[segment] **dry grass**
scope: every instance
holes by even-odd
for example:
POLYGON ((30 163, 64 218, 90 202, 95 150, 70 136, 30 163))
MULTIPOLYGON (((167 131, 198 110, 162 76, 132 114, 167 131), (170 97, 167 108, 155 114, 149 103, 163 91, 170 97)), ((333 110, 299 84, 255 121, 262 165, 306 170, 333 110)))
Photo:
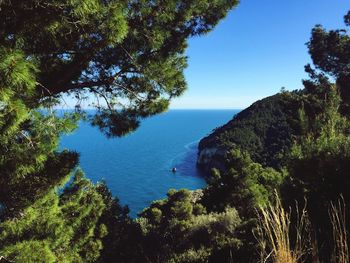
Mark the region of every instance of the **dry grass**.
POLYGON ((343 198, 341 197, 336 204, 331 203, 330 206, 329 213, 333 230, 333 239, 334 243, 333 254, 332 262, 342 263, 346 263, 350 262, 349 259, 349 252, 347 238, 346 222, 345 213, 345 203, 343 198))
POLYGON ((270 205, 264 208, 260 208, 259 214, 259 222, 257 232, 257 239, 260 246, 260 250, 261 262, 286 263, 294 263, 301 262, 303 256, 308 250, 307 245, 308 235, 307 237, 308 219, 305 207, 300 213, 297 208, 297 222, 294 229, 295 233, 293 242, 291 242, 291 213, 285 210, 282 205, 280 199, 276 193, 276 205, 270 205))
MULTIPOLYGON (((291 224, 291 212, 285 210, 282 206, 280 199, 276 193, 276 203, 260 209, 258 213, 259 217, 259 222, 256 237, 260 247, 260 254, 261 262, 284 263, 297 263, 302 262, 303 256, 307 253, 311 252, 312 256, 312 261, 318 262, 317 257, 317 239, 314 240, 314 245, 310 244, 310 235, 309 222, 305 206, 300 213, 296 205, 296 223, 293 227, 291 224), (309 249, 308 246, 315 246, 309 249), (293 235, 290 234, 293 229, 293 235), (294 239, 292 241, 292 235, 294 239)), ((330 203, 329 214, 333 232, 333 249, 331 262, 336 263, 346 263, 350 262, 348 242, 348 236, 346 226, 345 200, 341 197, 336 203, 330 203)))

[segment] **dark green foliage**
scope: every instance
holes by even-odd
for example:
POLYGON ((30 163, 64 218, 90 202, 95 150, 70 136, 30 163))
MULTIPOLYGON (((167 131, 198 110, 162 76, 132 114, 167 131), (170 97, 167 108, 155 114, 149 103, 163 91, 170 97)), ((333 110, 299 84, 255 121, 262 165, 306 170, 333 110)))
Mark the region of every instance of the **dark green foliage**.
MULTIPOLYGON (((288 115, 287 108, 287 101, 283 95, 276 95, 255 103, 250 107, 239 113, 227 124, 215 130, 213 134, 201 140, 199 147, 199 151, 214 146, 218 146, 224 148, 226 152, 233 148, 238 147, 243 150, 249 152, 254 160, 267 166, 271 166, 277 168, 281 167, 281 158, 284 154, 290 148, 292 135, 294 131, 288 121, 293 120, 293 115, 288 115)), ((209 164, 207 168, 211 168, 214 166, 209 164)), ((221 157, 220 163, 224 163, 221 157)))
MULTIPOLYGON (((167 199, 154 202, 151 206, 143 211, 136 222, 121 223, 116 220, 107 220, 115 226, 108 240, 113 244, 104 251, 119 251, 105 255, 109 255, 103 259, 109 261, 114 255, 122 262, 184 262, 257 262, 256 243, 253 233, 255 226, 256 208, 267 204, 273 197, 274 191, 279 188, 283 180, 287 177, 282 193, 285 204, 292 204, 296 199, 301 206, 305 197, 309 200, 307 208, 309 212, 312 225, 320 242, 320 256, 327 261, 331 250, 331 231, 328 218, 328 210, 329 202, 338 198, 341 193, 346 203, 350 201, 346 191, 349 187, 347 178, 350 171, 348 163, 349 147, 348 137, 350 129, 347 120, 338 113, 338 108, 346 109, 338 101, 326 72, 317 72, 307 65, 306 70, 310 75, 310 79, 304 81, 305 91, 285 92, 259 102, 241 113, 230 123, 214 132, 217 137, 204 139, 208 145, 225 149, 225 169, 216 172, 208 181, 208 185, 202 193, 183 190, 169 192, 167 199), (137 253, 131 252, 137 247, 137 253)), ((123 218, 120 208, 117 213, 123 218)), ((346 73, 339 72, 339 76, 346 73)))
MULTIPOLYGON (((330 202, 336 202, 342 195, 346 204, 350 204, 350 196, 348 190, 350 186, 350 141, 349 137, 350 133, 350 124, 348 120, 339 114, 339 98, 333 89, 328 95, 328 99, 324 101, 324 112, 314 120, 313 127, 308 129, 309 132, 304 136, 293 146, 290 161, 288 167, 290 175, 287 179, 283 188, 282 195, 287 205, 291 205, 296 199, 300 205, 303 205, 305 197, 307 201, 307 209, 309 213, 311 222, 320 246, 319 251, 320 257, 329 262, 332 250, 332 230, 329 218, 329 208, 330 202)), ((350 215, 347 207, 347 215, 350 215)))
POLYGON ((67 180, 71 171, 77 165, 77 153, 67 152, 55 153, 48 157, 47 161, 43 169, 33 173, 25 177, 16 180, 2 177, 0 180, 0 185, 4 187, 0 193, 0 198, 4 211, 2 212, 6 212, 7 216, 14 215, 22 209, 33 203, 37 199, 42 197, 50 191, 67 180))
POLYGON ((8 260, 16 262, 95 262, 99 255, 99 251, 101 248, 101 238, 105 235, 104 226, 97 224, 99 218, 104 208, 104 204, 102 196, 96 191, 96 187, 92 185, 89 181, 83 178, 83 174, 78 170, 75 175, 74 181, 65 189, 64 193, 60 195, 55 190, 50 190, 44 197, 37 199, 34 203, 23 210, 16 218, 10 219, 0 222, 0 254, 8 260))
POLYGON ((103 199, 104 200, 105 208, 100 218, 98 224, 106 226, 108 233, 102 238, 102 245, 101 256, 97 262, 142 262, 142 244, 140 243, 141 231, 138 225, 130 219, 128 215, 129 211, 128 207, 123 207, 119 204, 119 200, 117 198, 113 197, 106 185, 103 183, 97 185, 96 189, 103 199))
POLYGON ((226 14, 231 8, 237 4, 237 0, 204 0, 140 1, 93 0, 77 1, 73 0, 59 1, 41 1, 37 0, 23 1, 1 1, 0 47, 19 50, 36 62, 40 70, 37 81, 32 91, 36 93, 36 102, 44 97, 53 97, 58 98, 63 94, 69 94, 76 97, 79 108, 80 101, 88 96, 96 98, 94 105, 100 112, 90 120, 110 136, 120 136, 136 128, 139 119, 167 110, 170 99, 182 94, 186 88, 183 72, 187 65, 185 53, 188 38, 209 32, 226 14))
POLYGON ((221 173, 219 170, 213 170, 213 176, 208 179, 208 185, 204 190, 204 195, 202 199, 203 205, 210 211, 223 211, 227 206, 234 207, 238 210, 240 216, 244 219, 249 219, 255 216, 255 209, 261 206, 265 206, 273 198, 275 190, 278 190, 283 180, 283 173, 278 172, 272 168, 264 168, 259 164, 252 161, 247 153, 243 153, 238 150, 232 150, 228 155, 226 162, 227 167, 231 167, 227 170, 221 173))
MULTIPOLYGON (((1 131, 0 138, 1 142, 0 149, 0 204, 1 208, 0 221, 0 255, 11 262, 93 262, 98 258, 103 234, 99 229, 104 227, 97 224, 105 205, 102 198, 98 193, 93 185, 85 179, 80 171, 76 172, 75 180, 66 187, 62 196, 57 193, 69 179, 72 172, 78 161, 78 154, 69 151, 57 152, 60 134, 74 130, 78 117, 74 114, 69 114, 59 117, 50 109, 40 110, 35 108, 35 79, 36 68, 34 60, 25 59, 22 52, 2 48, 0 54, 2 58, 0 76, 0 127, 1 131)), ((43 102, 44 106, 49 106, 48 102, 43 102)))
MULTIPOLYGON (((341 102, 329 77, 331 72, 314 70, 310 65, 305 68, 311 79, 304 80, 305 90, 290 92, 284 92, 258 102, 240 113, 230 122, 217 130, 210 136, 200 142, 199 164, 207 167, 219 167, 208 179, 208 184, 199 198, 194 198, 193 193, 184 190, 178 191, 170 191, 167 199, 154 202, 150 207, 144 210, 137 221, 142 231, 140 239, 144 258, 151 262, 258 262, 257 243, 253 234, 256 226, 256 208, 268 204, 274 197, 275 191, 280 191, 286 209, 297 201, 299 206, 303 207, 305 198, 308 200, 306 208, 310 216, 311 226, 318 241, 319 257, 325 262, 329 262, 332 251, 332 231, 328 214, 330 201, 335 201, 342 195, 346 204, 350 203, 349 188, 350 167, 349 163, 350 145, 349 140, 350 126, 348 121, 340 112, 345 113, 346 101, 341 102), (236 222, 229 232, 227 228, 211 227, 212 218, 219 218, 228 211, 236 213, 231 222, 236 222), (234 238, 226 243, 229 238, 234 238)), ((340 90, 345 87, 340 85, 338 76, 344 75, 349 66, 345 60, 344 70, 334 60, 332 66, 336 66, 337 80, 340 90)), ((319 44, 325 39, 312 39, 309 45, 310 51, 319 44)), ((290 233, 294 234, 295 215, 293 213, 290 233)), ((322 63, 313 57, 317 68, 322 63)), ((318 29, 313 30, 313 38, 318 29)), ((327 49, 335 46, 330 43, 327 49)), ((341 90, 341 95, 344 100, 344 94, 341 90)), ((350 215, 347 208, 347 217, 350 215)), ((340 49, 342 53, 347 51, 340 49)))
MULTIPOLYGON (((350 40, 345 31, 338 30, 327 32, 319 26, 314 29, 308 47, 316 68, 305 66, 311 78, 304 81, 305 90, 286 92, 258 101, 200 143, 200 164, 208 168, 218 165, 205 189, 196 191, 182 190, 170 190, 166 199, 155 201, 133 221, 128 216, 128 208, 120 205, 118 199, 113 197, 104 183, 95 185, 86 179, 82 171, 76 168, 78 161, 78 153, 57 150, 60 135, 74 130, 81 114, 56 115, 52 109, 64 93, 76 97, 78 110, 80 101, 90 95, 96 98, 94 105, 99 111, 88 119, 109 136, 122 136, 138 127, 141 119, 166 110, 171 99, 182 94, 186 87, 183 72, 186 66, 185 48, 189 37, 204 34, 213 28, 237 2, 220 0, 182 1, 101 1, 97 0, 75 1, 4 0, 0 4, 0 121, 0 256, 11 262, 257 262, 256 243, 253 233, 256 223, 255 209, 270 202, 283 183, 281 194, 285 205, 294 204, 296 199, 302 206, 305 196, 312 225, 319 241, 320 255, 327 263, 332 245, 328 214, 329 202, 343 196, 346 203, 350 203, 349 187, 350 127, 348 120, 339 113, 348 113, 350 99, 349 76, 350 40), (339 100, 330 77, 335 77, 343 102, 339 100), (202 153, 209 149, 209 162, 202 153)), ((350 12, 345 17, 346 26, 350 24, 350 12)))
MULTIPOLYGON (((316 118, 305 113, 300 122, 305 124, 304 134, 296 142, 292 149, 291 159, 289 163, 290 177, 287 177, 282 196, 288 206, 296 200, 301 204, 307 199, 307 207, 318 244, 320 259, 326 262, 330 261, 333 244, 332 229, 329 218, 329 210, 330 202, 336 202, 342 195, 346 206, 346 218, 350 215, 348 207, 350 200, 349 191, 350 183, 349 176, 350 172, 349 157, 350 146, 349 139, 350 125, 348 121, 350 110, 350 73, 349 69, 350 61, 350 38, 346 30, 335 30, 327 31, 319 25, 312 30, 312 36, 308 44, 309 52, 316 69, 308 65, 306 69, 311 78, 304 82, 306 90, 321 99, 322 111, 316 118), (331 82, 332 77, 336 81, 335 85, 331 82)), ((350 11, 345 17, 345 24, 349 26, 350 11)))
MULTIPOLYGON (((214 167, 223 168, 225 157, 224 153, 233 148, 238 147, 249 152, 253 160, 265 166, 270 166, 278 169, 285 165, 286 155, 290 150, 294 138, 301 135, 298 112, 300 108, 304 108, 305 112, 311 119, 322 112, 322 103, 332 86, 331 78, 335 79, 342 101, 340 108, 342 113, 350 115, 350 38, 346 30, 335 30, 327 31, 319 25, 312 30, 312 35, 308 45, 309 50, 315 69, 309 65, 305 65, 305 70, 311 78, 303 81, 305 90, 297 92, 284 92, 264 99, 255 103, 235 116, 229 123, 217 129, 210 135, 200 142, 199 151, 216 147, 222 148, 217 153, 203 161, 199 158, 199 165, 208 170, 214 167)), ((349 12, 345 17, 345 23, 349 27, 349 12)))
POLYGON ((191 192, 187 190, 170 190, 167 199, 154 202, 151 206, 142 212, 137 220, 142 230, 143 235, 142 240, 144 255, 148 262, 207 262, 215 251, 228 250, 234 251, 239 248, 240 242, 237 238, 237 228, 241 221, 237 212, 234 208, 228 207, 220 213, 213 212, 207 213, 205 208, 198 202, 201 197, 201 192, 191 192))
POLYGON ((120 206, 117 199, 112 198, 105 185, 94 185, 86 179, 80 170, 75 171, 73 180, 71 176, 78 162, 78 153, 66 151, 58 152, 59 136, 75 129, 82 112, 59 116, 51 109, 59 103, 62 96, 67 94, 76 98, 78 111, 81 101, 88 96, 96 98, 94 105, 98 110, 97 114, 90 117, 90 121, 109 136, 121 136, 137 128, 141 119, 166 110, 171 98, 181 95, 186 87, 183 71, 187 65, 185 54, 186 42, 189 37, 208 33, 238 1, 210 1, 114 1, 86 0, 44 1, 38 0, 18 1, 0 1, 0 207, 0 260, 13 262, 103 262, 118 260, 126 262, 142 258, 133 252, 136 245, 130 236, 142 237, 140 227, 128 218, 128 210, 120 206))
MULTIPOLYGON (((271 200, 285 178, 286 180, 282 192, 282 197, 287 205, 292 205, 296 199, 301 206, 305 197, 309 200, 307 208, 309 212, 312 225, 320 242, 320 256, 327 261, 332 247, 328 213, 329 202, 338 198, 341 193, 346 203, 350 201, 347 190, 350 186, 347 179, 350 170, 348 163, 349 144, 348 137, 350 129, 347 120, 338 113, 339 103, 326 73, 317 72, 307 65, 306 70, 310 75, 310 79, 304 81, 305 91, 285 92, 261 101, 239 114, 232 122, 216 131, 214 135, 204 140, 200 147, 213 147, 224 148, 225 169, 221 166, 208 181, 208 185, 203 192, 191 192, 186 190, 170 191, 167 199, 157 201, 142 212, 136 222, 130 222, 123 211, 105 190, 105 204, 110 204, 102 219, 111 231, 104 239, 106 246, 100 260, 108 262, 114 257, 123 262, 257 262, 256 243, 253 235, 257 207, 266 205, 271 200)), ((124 112, 120 111, 115 118, 130 116, 131 111, 123 116, 124 112)), ((126 127, 138 123, 126 118, 126 127)), ((109 123, 103 127, 118 130, 109 123)))
POLYGON ((237 229, 237 236, 241 243, 239 249, 227 251, 217 251, 212 255, 221 262, 231 262, 229 259, 235 262, 256 262, 258 258, 256 244, 256 240, 253 234, 253 230, 256 226, 256 209, 266 206, 269 202, 273 201, 275 191, 278 191, 286 175, 286 172, 279 172, 271 168, 265 168, 260 164, 253 162, 248 154, 237 149, 231 151, 227 156, 226 165, 231 168, 224 171, 214 170, 212 176, 208 178, 208 185, 203 191, 204 195, 200 202, 204 205, 208 211, 222 211, 229 207, 233 207, 237 210, 242 221, 240 225, 237 229))
POLYGON ((2 48, 0 51, 0 55, 3 60, 0 67, 4 66, 0 72, 0 117, 0 142, 0 186, 2 190, 0 194, 0 204, 6 212, 13 215, 22 208, 44 195, 58 184, 66 179, 70 171, 77 163, 77 154, 68 152, 56 153, 55 151, 58 146, 59 137, 62 133, 71 131, 75 128, 77 119, 75 115, 66 115, 61 118, 57 117, 53 112, 44 113, 30 108, 35 82, 36 67, 31 60, 26 61, 21 52, 2 48))
MULTIPOLYGON (((253 262, 257 258, 254 237, 252 232, 255 222, 255 208, 266 205, 273 196, 274 190, 278 189, 283 179, 283 175, 271 168, 264 168, 259 164, 252 162, 248 154, 243 154, 238 150, 231 152, 228 164, 233 168, 221 175, 217 172, 209 181, 207 187, 203 190, 194 191, 182 190, 170 190, 166 199, 153 202, 150 207, 144 210, 136 221, 140 232, 134 230, 132 237, 130 235, 127 241, 130 246, 130 239, 137 243, 137 258, 134 253, 130 255, 131 262, 232 262, 253 262)), ((125 252, 131 248, 125 248, 125 252)), ((127 262, 124 258, 121 262, 127 262)))
POLYGON ((252 160, 265 166, 280 169, 285 165, 286 155, 289 153, 294 137, 301 135, 301 128, 299 118, 298 110, 303 107, 311 117, 322 111, 318 104, 318 99, 302 91, 296 91, 294 92, 284 92, 264 99, 255 103, 251 106, 237 114, 232 120, 223 126, 218 128, 210 135, 200 141, 199 148, 199 154, 198 165, 208 171, 212 168, 218 168, 225 171, 226 163, 225 165, 226 154, 232 149, 238 148, 250 154, 252 160), (205 149, 213 149, 220 149, 213 156, 209 156, 207 161, 200 155, 205 152, 205 149))
POLYGON ((103 197, 99 193, 96 188, 91 182, 84 178, 82 171, 78 169, 74 176, 73 182, 69 186, 65 187, 63 192, 60 196, 60 204, 62 207, 62 213, 66 223, 72 230, 72 241, 69 249, 72 251, 76 251, 82 259, 83 262, 95 262, 99 257, 99 252, 102 248, 102 244, 101 240, 107 233, 106 226, 98 223, 102 214, 105 209, 105 205, 103 197))
MULTIPOLYGON (((312 234, 317 239, 318 255, 322 262, 330 262, 333 250, 333 234, 329 216, 330 203, 335 202, 342 196, 346 205, 350 203, 349 189, 350 185, 349 177, 350 173, 349 157, 350 149, 349 139, 350 125, 348 120, 349 112, 349 61, 350 41, 346 31, 338 30, 326 32, 322 27, 318 26, 312 30, 312 37, 308 45, 316 70, 309 65, 304 68, 311 78, 303 81, 305 89, 301 91, 289 93, 284 91, 280 94, 265 99, 254 104, 237 115, 234 119, 224 126, 218 129, 211 135, 201 141, 199 149, 199 164, 206 168, 215 167, 220 168, 209 180, 209 184, 202 200, 211 209, 222 209, 227 203, 237 209, 242 219, 252 218, 252 216, 244 217, 244 213, 249 212, 256 204, 251 187, 245 178, 254 177, 254 170, 247 170, 246 177, 242 176, 241 161, 230 162, 230 150, 244 149, 251 154, 253 160, 264 166, 271 166, 279 169, 285 166, 285 181, 281 190, 282 198, 286 208, 295 206, 296 200, 301 209, 307 200, 306 206, 311 222, 312 234), (213 155, 215 147, 220 149, 213 155), (332 84, 332 78, 337 82, 332 84), (336 94, 339 89, 340 97, 336 94)), ((271 193, 272 188, 280 185, 275 181, 266 181, 267 187, 265 193, 271 193)), ((254 240, 249 239, 249 235, 238 235, 244 245, 252 241, 254 247, 254 240)), ((254 225, 248 219, 246 227, 239 228, 245 230, 254 229, 254 225)), ((252 251, 250 246, 243 246, 243 252, 252 251)), ((350 18, 349 12, 344 19, 348 26, 350 18)), ((346 219, 350 216, 349 209, 346 207, 346 219)), ((262 166, 258 174, 265 174, 262 166)), ((292 225, 296 223, 292 216, 292 225)), ((258 187, 253 189, 262 190, 258 187)))
MULTIPOLYGON (((336 79, 336 82, 343 102, 341 108, 342 111, 349 115, 350 111, 350 38, 347 31, 342 29, 326 31, 322 26, 318 25, 312 31, 312 36, 308 44, 309 52, 317 70, 320 70, 322 74, 330 76, 336 79)), ((350 26, 350 17, 349 13, 344 17, 344 21, 347 26, 350 26)))

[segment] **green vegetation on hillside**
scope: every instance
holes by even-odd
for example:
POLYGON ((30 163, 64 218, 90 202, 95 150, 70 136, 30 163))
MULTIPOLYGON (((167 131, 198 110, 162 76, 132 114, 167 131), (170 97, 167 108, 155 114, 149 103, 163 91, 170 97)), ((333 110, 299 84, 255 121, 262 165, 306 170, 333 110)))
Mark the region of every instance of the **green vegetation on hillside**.
POLYGON ((249 153, 252 159, 266 167, 272 167, 276 169, 281 169, 286 163, 286 156, 290 152, 294 139, 302 135, 304 127, 300 120, 299 110, 304 110, 306 115, 313 118, 322 112, 321 95, 316 95, 305 90, 295 91, 284 91, 256 102, 246 109, 242 110, 230 121, 226 124, 214 130, 214 132, 200 141, 199 148, 199 155, 207 149, 214 148, 221 149, 212 156, 207 157, 205 161, 201 155, 198 161, 198 165, 209 172, 211 168, 225 168, 225 154, 232 149, 238 148, 249 153))
MULTIPOLYGON (((243 150, 249 152, 254 160, 266 166, 278 168, 282 166, 283 161, 283 157, 290 149, 292 142, 292 136, 298 132, 298 117, 297 112, 292 109, 299 108, 301 104, 298 100, 301 96, 296 92, 291 93, 277 94, 254 103, 253 105, 237 114, 232 120, 223 126, 218 128, 210 135, 200 141, 199 148, 199 152, 206 148, 218 147, 222 148, 226 152, 233 148, 238 147, 243 150)), ((217 155, 212 157, 208 163, 199 163, 199 165, 208 170, 216 166, 215 161, 221 163, 225 161, 224 155, 217 155)))
MULTIPOLYGON (((204 34, 212 29, 238 1, 208 1, 72 1, 5 1, 0 2, 0 152, 0 261, 11 262, 197 262, 317 262, 347 262, 348 228, 345 218, 349 218, 350 126, 349 119, 350 37, 342 30, 326 32, 320 25, 314 29, 308 46, 315 66, 305 66, 310 78, 304 81, 305 89, 293 92, 284 92, 256 103, 201 142, 200 151, 206 147, 223 148, 225 154, 217 156, 223 165, 213 170, 206 187, 198 191, 170 190, 166 199, 155 201, 134 220, 128 218, 128 207, 122 207, 104 183, 92 184, 77 166, 79 159, 78 153, 58 150, 59 136, 74 130, 82 113, 78 103, 88 95, 95 95, 98 114, 88 118, 109 136, 120 136, 137 128, 140 119, 165 110, 171 98, 181 95, 185 88, 183 72, 186 65, 185 50, 187 37, 204 34), (77 109, 75 113, 58 116, 52 108, 59 103, 62 93, 77 97, 77 109), (305 230, 311 249, 303 251, 298 250, 299 229, 305 230), (281 234, 283 247, 275 246, 273 241, 276 234, 281 234), (300 226, 300 210, 310 223, 300 226), (271 225, 280 226, 284 227, 272 229, 271 225)), ((346 25, 350 27, 350 12, 345 18, 346 25)))

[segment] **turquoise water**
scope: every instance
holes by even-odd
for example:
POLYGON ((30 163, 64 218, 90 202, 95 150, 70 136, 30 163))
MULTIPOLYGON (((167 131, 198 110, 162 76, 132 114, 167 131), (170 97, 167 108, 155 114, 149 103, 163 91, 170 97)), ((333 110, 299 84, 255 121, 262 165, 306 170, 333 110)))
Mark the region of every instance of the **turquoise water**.
POLYGON ((144 120, 137 131, 123 138, 108 139, 96 128, 82 122, 79 129, 70 135, 64 136, 61 140, 61 147, 80 152, 80 165, 88 177, 95 182, 105 180, 112 193, 118 197, 123 205, 128 205, 130 209, 130 215, 134 217, 154 200, 164 198, 168 190, 172 188, 179 189, 183 188, 196 189, 205 186, 205 181, 196 168, 197 146, 200 139, 209 134, 214 129, 230 120, 237 111, 233 110, 173 110, 166 113, 144 120), (171 173, 172 167, 177 167, 177 173, 171 173))

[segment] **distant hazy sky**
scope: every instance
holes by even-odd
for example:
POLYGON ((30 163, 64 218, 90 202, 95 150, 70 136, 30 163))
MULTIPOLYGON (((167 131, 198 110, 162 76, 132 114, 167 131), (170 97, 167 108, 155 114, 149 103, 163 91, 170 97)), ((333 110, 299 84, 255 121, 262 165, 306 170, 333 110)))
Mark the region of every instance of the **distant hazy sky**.
POLYGON ((185 73, 188 84, 188 90, 182 97, 175 100, 171 103, 171 108, 204 108, 208 109, 231 108, 237 109, 246 107, 257 100, 276 93, 283 86, 290 90, 302 88, 301 80, 306 77, 303 66, 311 61, 310 60, 305 43, 309 40, 311 29, 317 24, 321 24, 328 29, 344 28, 343 17, 350 8, 350 0, 241 0, 240 4, 208 35, 196 38, 190 39, 187 53, 189 65, 185 73))

